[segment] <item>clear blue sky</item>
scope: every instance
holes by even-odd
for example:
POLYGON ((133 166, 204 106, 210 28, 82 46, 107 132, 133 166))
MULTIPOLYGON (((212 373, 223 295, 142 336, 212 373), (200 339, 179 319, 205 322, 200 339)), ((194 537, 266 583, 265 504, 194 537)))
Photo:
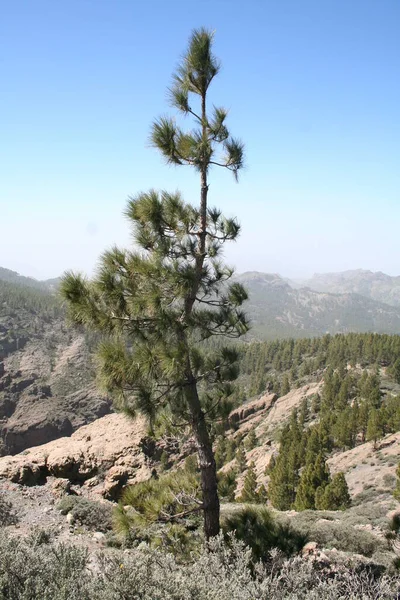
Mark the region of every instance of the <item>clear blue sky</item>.
POLYGON ((228 106, 231 131, 246 143, 246 169, 237 185, 228 173, 211 172, 211 204, 221 207, 228 216, 238 216, 244 230, 239 241, 225 253, 227 260, 241 271, 258 270, 293 277, 360 267, 400 275, 400 0, 199 0, 195 1, 75 0, 0 0, 0 225, 0 265, 40 278, 55 277, 68 268, 91 272, 101 251, 115 242, 123 246, 130 243, 128 226, 122 214, 128 196, 151 187, 182 190, 188 201, 198 201, 198 176, 183 168, 168 168, 148 142, 150 124, 156 116, 171 111, 166 102, 166 89, 192 29, 203 25, 216 30, 215 51, 224 66, 210 93, 212 102, 228 106))

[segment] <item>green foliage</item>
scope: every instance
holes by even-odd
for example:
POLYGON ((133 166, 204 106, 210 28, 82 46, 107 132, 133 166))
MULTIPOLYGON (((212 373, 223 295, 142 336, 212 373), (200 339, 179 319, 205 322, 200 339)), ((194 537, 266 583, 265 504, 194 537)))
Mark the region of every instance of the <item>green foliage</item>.
POLYGON ((242 445, 239 445, 238 449, 237 449, 235 458, 238 471, 241 473, 247 468, 247 460, 245 451, 242 445))
POLYGON ((225 472, 220 471, 218 474, 218 490, 221 500, 228 502, 235 502, 235 495, 237 484, 237 473, 235 469, 231 469, 225 472))
POLYGON ((238 502, 245 503, 256 503, 261 500, 260 496, 257 490, 257 477, 255 469, 255 463, 251 462, 246 472, 242 489, 241 494, 238 499, 238 502))
POLYGON ((318 454, 315 461, 308 463, 304 468, 301 474, 299 484, 296 493, 296 498, 294 506, 297 511, 316 508, 316 495, 319 494, 324 493, 325 487, 330 483, 330 477, 329 470, 326 464, 325 458, 322 454, 318 454))
POLYGON ((127 535, 131 529, 142 529, 154 523, 172 523, 189 515, 197 513, 201 507, 200 497, 201 493, 198 476, 188 470, 180 470, 165 474, 157 479, 151 479, 126 488, 117 508, 114 513, 114 523, 116 530, 127 535))
POLYGON ((353 526, 361 523, 354 519, 352 524, 348 518, 346 522, 345 516, 348 516, 348 512, 340 513, 340 517, 335 513, 329 513, 310 510, 300 512, 290 520, 293 529, 297 532, 308 536, 309 539, 318 543, 320 547, 329 549, 334 548, 340 551, 361 554, 367 557, 372 557, 374 553, 387 550, 387 545, 385 541, 370 532, 353 526), (343 521, 341 517, 343 514, 343 521))
POLYGON ((397 477, 396 482, 396 487, 393 493, 393 495, 399 502, 400 500, 400 462, 398 466, 397 465, 396 474, 397 477))
POLYGON ((367 427, 366 436, 367 441, 373 441, 375 447, 376 447, 377 441, 383 434, 383 428, 382 421, 380 417, 380 411, 374 408, 372 408, 369 415, 367 427))
POLYGON ((280 510, 288 510, 293 507, 295 500, 297 487, 299 479, 299 470, 302 464, 302 448, 300 443, 302 436, 297 417, 297 412, 293 411, 289 424, 283 428, 281 435, 280 452, 268 469, 270 480, 268 487, 268 496, 273 506, 280 510))
MULTIPOLYGON (((264 514, 239 516, 238 530, 253 543, 253 549, 247 548, 231 534, 226 534, 227 542, 220 535, 199 548, 193 557, 182 558, 160 548, 152 549, 145 544, 126 553, 113 549, 97 552, 94 570, 92 557, 84 549, 60 544, 37 544, 32 540, 0 535, 0 600, 126 600, 131 599, 156 600, 332 600, 348 598, 368 600, 392 600, 400 595, 400 577, 384 575, 376 560, 378 553, 374 554, 372 563, 363 564, 349 558, 346 563, 322 569, 314 562, 299 556, 285 558, 301 549, 306 538, 295 531, 286 529, 287 524, 278 524, 262 509, 264 514), (263 558, 263 563, 256 563, 256 557, 263 558), (281 553, 273 549, 282 544, 281 553)), ((180 533, 176 530, 175 536, 178 546, 180 533)), ((330 537, 335 545, 340 539, 330 537)), ((360 546, 359 540, 354 546, 360 546)))
MULTIPOLYGON (((363 600, 392 600, 400 594, 399 578, 372 572, 368 565, 364 568, 360 564, 356 569, 343 565, 333 572, 319 569, 310 561, 300 557, 286 558, 275 551, 268 555, 268 539, 257 532, 259 547, 254 547, 254 553, 230 535, 226 544, 221 537, 215 538, 197 552, 195 559, 183 561, 169 553, 144 547, 130 550, 128 555, 115 550, 99 553, 95 559, 99 569, 94 569, 88 553, 80 548, 53 544, 31 545, 29 540, 0 536, 0 600, 116 600, 140 599, 145 600, 305 600, 333 600, 341 598, 359 598, 361 589, 363 600), (264 564, 254 565, 255 553, 266 559, 264 564)), ((283 541, 283 552, 290 554, 301 546, 294 533, 285 536, 279 530, 276 538, 283 541)), ((253 529, 260 533, 260 524, 253 529)), ((268 527, 268 516, 264 519, 268 527)))
POLYGON ((0 536, 0 600, 67 600, 94 600, 96 591, 92 584, 93 580, 88 569, 88 555, 86 550, 72 546, 59 545, 55 546, 34 543, 30 540, 0 536))
POLYGON ((269 553, 273 548, 277 548, 283 552, 288 556, 299 551, 307 541, 307 536, 297 533, 290 527, 289 523, 281 523, 275 520, 270 511, 266 508, 245 507, 239 511, 235 511, 224 519, 223 524, 223 530, 225 534, 235 531, 235 536, 252 549, 253 554, 255 561, 262 560, 267 561, 269 558, 269 553))
POLYGON ((63 497, 57 506, 58 510, 63 514, 71 513, 75 521, 91 530, 104 532, 110 530, 112 526, 112 509, 110 505, 89 500, 79 496, 68 495, 63 497))
POLYGON ((318 488, 315 497, 315 507, 320 510, 345 510, 349 508, 351 504, 351 500, 346 480, 343 473, 340 472, 335 474, 331 482, 324 487, 318 488))
POLYGON ((247 451, 249 451, 255 448, 258 444, 258 442, 256 434, 254 429, 255 428, 251 429, 245 440, 245 447, 247 451))
POLYGON ((185 471, 186 471, 191 474, 195 474, 198 473, 198 463, 197 456, 193 454, 185 458, 184 467, 185 471))
POLYGON ((168 454, 164 449, 160 456, 161 470, 163 471, 167 470, 169 466, 169 459, 168 454))
POLYGON ((153 422, 157 414, 167 412, 173 421, 182 425, 190 422, 198 449, 203 494, 207 496, 204 503, 206 536, 216 535, 219 529, 219 509, 215 463, 210 436, 211 424, 227 418, 232 406, 232 384, 238 374, 238 352, 231 346, 216 347, 213 351, 204 342, 214 336, 238 338, 249 330, 248 321, 241 307, 247 296, 246 290, 237 282, 230 282, 234 270, 223 265, 220 259, 225 242, 235 240, 241 230, 236 220, 224 217, 219 210, 208 206, 208 175, 211 165, 218 165, 232 172, 236 179, 243 162, 243 144, 229 135, 226 123, 227 111, 218 107, 208 110, 208 88, 220 68, 212 52, 213 34, 204 28, 192 32, 187 50, 175 74, 171 97, 174 107, 194 118, 195 128, 185 133, 172 118, 162 117, 153 123, 151 140, 169 164, 193 166, 200 174, 200 207, 185 203, 180 193, 154 190, 140 193, 130 199, 125 212, 132 228, 134 251, 113 248, 102 255, 96 277, 90 281, 78 274, 66 273, 61 281, 61 293, 67 302, 69 315, 75 323, 98 331, 107 336, 99 348, 100 377, 106 391, 114 396, 117 407, 131 415, 139 410, 153 422), (197 112, 192 102, 199 101, 201 111, 197 112))
POLYGON ((223 435, 218 438, 217 444, 215 450, 215 458, 217 470, 221 468, 227 461, 226 462, 227 454, 227 441, 226 437, 223 435))

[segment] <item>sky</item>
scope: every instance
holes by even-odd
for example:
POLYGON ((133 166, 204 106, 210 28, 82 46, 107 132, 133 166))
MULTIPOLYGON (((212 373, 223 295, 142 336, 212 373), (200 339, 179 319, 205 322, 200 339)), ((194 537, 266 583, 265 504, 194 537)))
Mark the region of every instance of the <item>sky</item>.
MULTIPOLYGON (((242 139, 246 147, 246 165, 237 184, 228 171, 213 169, 210 173, 210 203, 241 222, 242 236, 225 251, 225 259, 240 272, 254 270, 279 273, 290 278, 308 277, 315 273, 361 268, 400 275, 400 0, 208 0, 148 0, 144 2, 133 0, 0 0, 0 265, 40 279, 58 276, 67 269, 92 274, 100 254, 114 244, 131 247, 130 227, 123 213, 128 197, 151 188, 181 191, 188 202, 199 202, 199 176, 187 167, 169 167, 149 142, 150 124, 160 115, 175 113, 168 103, 167 88, 193 28, 204 26, 215 31, 214 53, 221 59, 222 69, 209 91, 210 103, 229 108, 228 125, 233 135, 242 139)), ((189 118, 183 125, 193 127, 189 118)))

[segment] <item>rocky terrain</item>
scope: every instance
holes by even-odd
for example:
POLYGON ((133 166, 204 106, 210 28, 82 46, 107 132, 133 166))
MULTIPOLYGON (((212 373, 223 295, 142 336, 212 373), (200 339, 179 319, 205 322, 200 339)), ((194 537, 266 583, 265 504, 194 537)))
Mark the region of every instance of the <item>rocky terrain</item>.
POLYGON ((16 281, 0 281, 0 454, 12 454, 71 433, 83 425, 110 412, 112 403, 97 390, 94 381, 95 375, 89 337, 67 327, 63 311, 56 297, 33 280, 26 284, 26 277, 16 281))
MULTIPOLYGON (((87 543, 97 543, 104 538, 93 539, 92 534, 73 527, 59 512, 57 505, 61 497, 72 495, 94 500, 112 506, 125 486, 143 481, 162 471, 161 454, 166 451, 171 464, 178 466, 194 449, 190 439, 181 444, 177 439, 163 438, 155 442, 148 434, 146 424, 142 418, 131 419, 121 414, 110 414, 82 427, 69 437, 64 437, 13 456, 0 457, 0 482, 3 498, 10 500, 19 512, 19 524, 15 531, 28 532, 43 527, 58 530, 64 538, 78 535, 87 543)), ((375 447, 370 441, 349 451, 333 455, 328 461, 332 473, 340 471, 345 473, 355 507, 344 513, 329 513, 327 519, 339 524, 345 519, 359 529, 368 532, 382 542, 390 515, 400 507, 390 494, 394 488, 396 468, 400 458, 400 433, 384 437, 375 447)), ((267 394, 231 412, 230 421, 233 428, 227 431, 227 436, 245 436, 253 429, 256 433, 258 442, 255 448, 246 451, 247 464, 254 461, 259 484, 269 482, 265 469, 278 446, 276 434, 285 422, 292 409, 300 406, 304 398, 310 398, 320 390, 322 384, 316 383, 300 387, 279 398, 274 394, 267 394)), ((325 514, 314 511, 316 516, 324 522, 325 514)), ((227 505, 223 510, 237 510, 236 505, 227 505)), ((239 495, 244 476, 238 482, 237 494, 239 495)), ((232 465, 227 463, 222 470, 228 472, 232 465)), ((297 513, 286 513, 292 518, 297 518, 297 513)))
MULTIPOLYGON (((51 291, 53 284, 46 288, 11 278, 11 281, 0 282, 0 342, 1 346, 0 377, 0 437, 2 441, 0 464, 0 482, 1 498, 11 503, 17 513, 15 523, 6 526, 12 535, 34 533, 38 528, 50 530, 61 540, 72 540, 94 548, 107 541, 100 525, 87 528, 67 514, 60 514, 59 502, 64 498, 79 498, 112 511, 126 486, 159 476, 164 470, 182 466, 195 449, 190 438, 164 434, 153 439, 144 420, 113 413, 110 401, 96 389, 93 356, 96 339, 66 326, 62 308, 51 291)), ((343 513, 322 513, 318 511, 288 512, 283 516, 313 532, 310 540, 316 544, 309 552, 327 553, 337 544, 344 552, 347 547, 336 530, 340 529, 341 535, 351 527, 363 553, 369 557, 375 546, 386 555, 378 560, 388 565, 394 556, 384 539, 389 517, 400 508, 392 495, 396 482, 396 470, 400 457, 400 433, 392 433, 381 438, 377 443, 367 442, 345 451, 335 450, 327 460, 331 473, 344 472, 354 506, 343 513), (336 531, 333 537, 324 530, 332 526, 336 531)), ((305 289, 295 290, 278 276, 254 273, 241 276, 251 292, 249 308, 255 323, 253 334, 261 337, 272 326, 284 337, 290 333, 315 334, 322 331, 340 331, 353 328, 379 330, 392 321, 397 328, 398 309, 352 294, 337 295, 305 289)), ((265 350, 264 359, 268 363, 260 371, 266 389, 283 388, 282 373, 296 379, 289 392, 264 391, 244 401, 256 373, 250 370, 238 380, 242 391, 240 404, 229 416, 225 439, 244 441, 246 466, 254 462, 258 485, 268 485, 267 465, 278 450, 280 432, 295 407, 300 410, 305 398, 311 402, 323 389, 323 370, 316 365, 311 376, 303 366, 314 359, 311 355, 297 365, 298 375, 288 366, 275 366, 286 361, 284 349, 279 360, 265 358, 269 351, 265 350), (255 434, 256 444, 246 448, 246 439, 255 434)), ((385 394, 398 394, 398 385, 385 378, 385 394)), ((246 472, 238 473, 236 495, 240 496, 246 472)), ((241 504, 224 503, 223 511, 236 511, 241 504)), ((235 459, 222 467, 221 472, 227 473, 235 463, 235 459)), ((358 547, 349 545, 353 556, 358 547)))

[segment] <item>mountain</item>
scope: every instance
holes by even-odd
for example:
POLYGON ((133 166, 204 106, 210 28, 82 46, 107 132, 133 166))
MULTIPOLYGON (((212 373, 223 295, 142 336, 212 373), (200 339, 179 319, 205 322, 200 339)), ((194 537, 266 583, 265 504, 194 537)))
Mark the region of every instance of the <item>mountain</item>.
POLYGON ((16 272, 6 268, 0 267, 0 281, 19 285, 44 291, 52 291, 56 289, 59 284, 60 278, 54 278, 46 280, 41 281, 31 277, 27 277, 23 276, 16 272))
POLYGON ((356 293, 376 301, 385 303, 394 306, 400 306, 400 276, 394 277, 388 275, 381 272, 374 272, 367 270, 359 269, 336 273, 316 274, 310 279, 302 281, 301 285, 316 291, 338 294, 347 293, 356 293))
POLYGON ((252 337, 268 339, 283 337, 299 337, 316 336, 328 333, 364 332, 391 333, 400 333, 400 308, 383 303, 354 292, 336 293, 317 291, 305 286, 295 290, 288 282, 278 275, 255 272, 248 272, 237 276, 236 280, 245 285, 249 292, 249 300, 245 307, 253 323, 252 337))
POLYGON ((94 368, 92 363, 91 338, 77 331, 72 331, 66 327, 64 311, 51 286, 2 268, 0 274, 0 454, 19 452, 30 446, 35 446, 65 435, 70 435, 75 429, 111 411, 110 402, 97 391, 94 384, 94 368))

